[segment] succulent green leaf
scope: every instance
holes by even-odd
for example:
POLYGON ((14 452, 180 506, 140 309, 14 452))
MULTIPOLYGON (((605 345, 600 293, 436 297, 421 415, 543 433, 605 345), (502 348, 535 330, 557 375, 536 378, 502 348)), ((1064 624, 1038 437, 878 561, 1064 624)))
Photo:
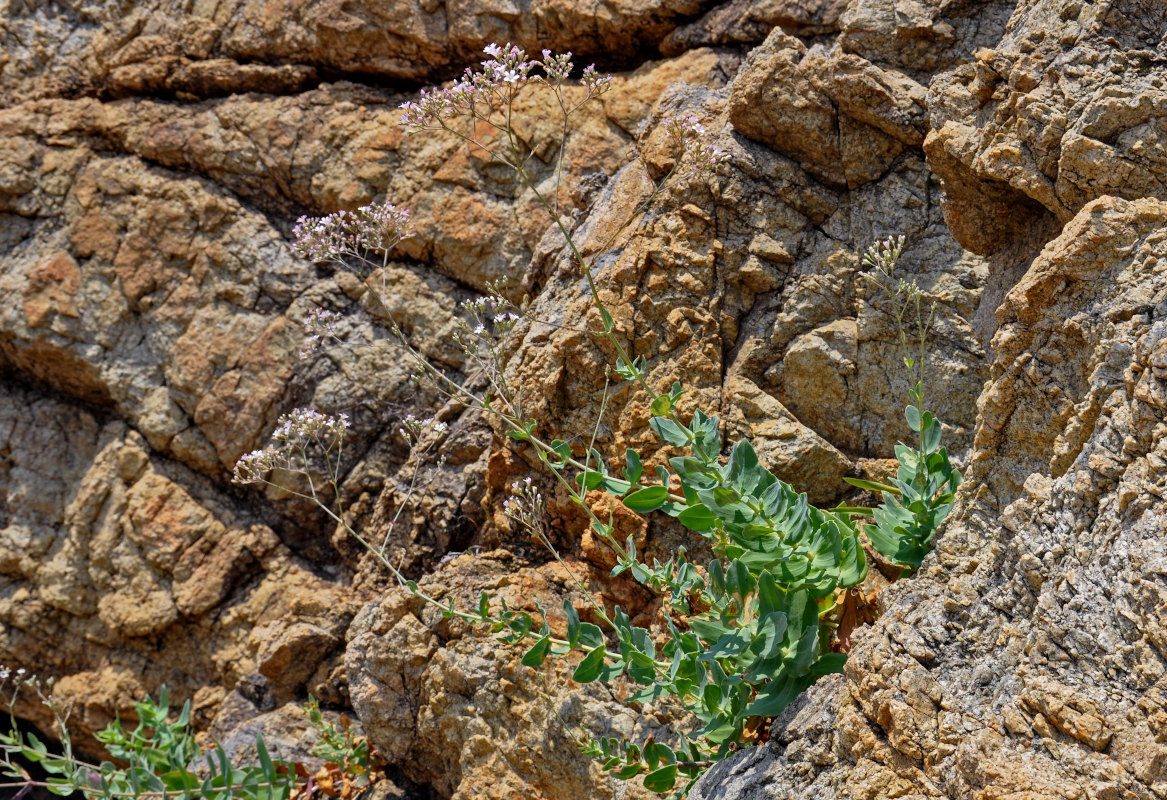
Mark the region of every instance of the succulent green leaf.
POLYGON ((580 621, 578 613, 570 599, 565 599, 563 605, 566 619, 567 637, 570 646, 574 648, 579 641, 580 631, 580 621))
POLYGON ((677 775, 677 766, 674 764, 660 768, 646 775, 643 782, 645 787, 651 791, 660 794, 666 793, 672 789, 675 784, 677 775))
POLYGON ((884 483, 853 478, 845 477, 844 481, 854 487, 870 491, 879 492, 895 495, 899 495, 901 490, 896 487, 884 483))
POLYGON ((542 664, 549 654, 551 645, 551 638, 548 634, 541 638, 530 648, 527 651, 522 658, 521 663, 525 666, 536 668, 542 665, 542 664))
POLYGON ((672 420, 664 417, 652 417, 649 422, 650 426, 662 440, 671 445, 680 447, 688 444, 691 438, 688 431, 672 420))
POLYGON ((639 455, 635 450, 626 449, 626 461, 625 480, 633 485, 638 484, 642 475, 644 470, 644 466, 639 455))
POLYGON ((717 526, 718 518, 704 503, 690 506, 680 513, 677 518, 685 527, 698 532, 708 531, 717 526))
POLYGON ((668 499, 668 489, 664 486, 650 486, 638 490, 624 497, 622 501, 627 508, 639 514, 645 514, 659 509, 668 499))
POLYGON ((606 651, 604 644, 600 644, 586 654, 583 659, 573 672, 573 680, 579 683, 588 683, 593 682, 599 678, 603 670, 606 651))
POLYGON ((844 653, 833 653, 822 654, 812 667, 812 674, 817 677, 843 672, 847 657, 844 653))
POLYGON ((579 634, 578 639, 580 646, 586 649, 590 649, 604 646, 604 637, 602 631, 595 624, 584 622, 579 625, 579 634))

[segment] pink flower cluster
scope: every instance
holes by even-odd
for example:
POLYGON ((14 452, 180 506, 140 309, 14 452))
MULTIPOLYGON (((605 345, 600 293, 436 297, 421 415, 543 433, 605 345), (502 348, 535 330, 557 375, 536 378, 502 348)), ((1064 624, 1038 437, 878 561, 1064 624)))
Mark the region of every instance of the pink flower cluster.
POLYGON ((678 150, 678 163, 684 163, 683 172, 713 171, 718 164, 728 161, 728 154, 712 145, 708 132, 696 117, 691 116, 666 118, 664 128, 678 150))
POLYGON ((524 480, 514 482, 509 489, 511 493, 503 503, 503 511, 508 518, 526 528, 537 537, 545 537, 544 524, 544 497, 528 475, 524 480))
POLYGON ((402 419, 402 426, 399 430, 412 444, 421 440, 423 436, 444 434, 448 429, 448 424, 431 417, 420 419, 411 414, 402 419))
POLYGON ((348 416, 343 413, 335 417, 309 409, 298 408, 287 414, 281 416, 271 438, 276 441, 286 445, 295 446, 306 443, 310 440, 325 441, 323 440, 335 441, 342 439, 348 429, 348 416))
POLYGON ((388 203, 365 205, 353 211, 339 211, 321 218, 300 217, 293 231, 295 253, 314 262, 337 261, 348 255, 361 255, 371 251, 386 252, 412 234, 410 211, 388 203))
POLYGON ((303 328, 305 336, 300 354, 300 359, 304 360, 323 344, 325 340, 338 338, 337 324, 343 318, 341 314, 318 307, 310 311, 305 321, 303 328))
POLYGON ((234 482, 242 484, 263 482, 266 474, 273 469, 292 469, 295 454, 314 442, 327 451, 340 444, 348 431, 349 424, 347 415, 329 416, 310 409, 299 408, 280 417, 272 437, 273 443, 263 449, 250 452, 239 458, 234 471, 234 482))
POLYGON ((862 259, 863 263, 874 268, 879 272, 889 276, 893 273, 896 264, 903 251, 905 240, 904 235, 897 235, 873 243, 865 252, 862 259))
MULTIPOLYGON (((481 63, 482 71, 476 72, 468 68, 460 80, 447 88, 422 90, 419 100, 401 104, 403 125, 415 131, 438 127, 456 117, 485 118, 490 112, 504 107, 518 89, 533 81, 559 87, 567 80, 573 68, 570 52, 557 55, 548 50, 543 50, 543 60, 529 60, 524 49, 509 44, 502 46, 492 43, 483 49, 490 58, 481 63), (536 67, 542 68, 543 75, 531 74, 536 67)), ((591 65, 584 69, 580 82, 588 91, 588 98, 606 92, 611 87, 611 76, 601 75, 591 65)))

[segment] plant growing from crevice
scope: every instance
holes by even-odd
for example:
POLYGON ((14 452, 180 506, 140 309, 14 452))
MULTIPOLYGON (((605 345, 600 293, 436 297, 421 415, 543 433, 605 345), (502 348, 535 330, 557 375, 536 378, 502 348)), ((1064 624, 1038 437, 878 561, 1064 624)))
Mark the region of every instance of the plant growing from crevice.
MULTIPOLYGON (((919 287, 902 282, 886 287, 896 307, 905 365, 914 378, 907 422, 920 436, 919 447, 896 447, 901 470, 891 485, 854 481, 855 485, 883 493, 880 507, 820 509, 764 468, 748 439, 725 444, 719 419, 698 409, 682 416, 683 387, 676 382, 661 392, 650 381, 645 357, 631 358, 596 282, 598 261, 663 193, 714 173, 728 157, 712 146, 702 124, 691 116, 662 122, 673 149, 673 164, 637 209, 613 224, 607 241, 585 254, 560 208, 563 151, 573 112, 608 89, 611 80, 587 68, 579 89, 569 90, 570 54, 531 60, 520 48, 490 46, 482 69, 404 106, 404 123, 413 133, 440 129, 459 137, 468 147, 511 169, 524 189, 532 192, 564 239, 567 256, 587 287, 600 326, 587 331, 613 349, 613 375, 636 384, 647 398, 652 431, 676 454, 650 469, 636 450, 625 451, 622 469, 612 472, 594 442, 578 450, 563 439, 543 437, 506 380, 504 351, 497 342, 527 314, 496 291, 467 305, 458 343, 483 379, 474 388, 451 377, 417 351, 397 328, 398 343, 412 359, 418 375, 450 399, 489 415, 516 447, 527 447, 616 557, 613 575, 627 574, 660 596, 667 611, 662 632, 633 625, 625 609, 597 602, 580 578, 568 569, 599 624, 582 621, 571 600, 564 602, 565 633, 554 635, 544 610, 515 610, 484 593, 475 609, 462 609, 426 594, 390 561, 387 542, 373 543, 351 527, 340 499, 341 449, 348 421, 300 409, 282 419, 272 445, 243 457, 236 471, 239 482, 271 484, 314 501, 378 560, 411 595, 453 617, 487 626, 506 642, 525 645, 522 663, 537 668, 548 658, 579 654, 572 678, 581 683, 625 678, 637 687, 627 702, 680 707, 701 723, 671 743, 598 740, 584 746, 620 779, 639 776, 653 792, 684 794, 710 764, 734 751, 819 677, 842 669, 846 656, 831 646, 839 598, 866 577, 867 565, 856 519, 873 518, 867 532, 877 550, 906 567, 917 569, 960 481, 940 444, 941 425, 924 408, 927 326, 919 287), (587 496, 598 490, 638 514, 664 513, 707 541, 715 557, 705 565, 694 564, 682 549, 663 564, 642 559, 632 538, 620 542, 612 519, 601 518, 587 496), (552 185, 545 192, 532 174, 534 150, 515 133, 516 93, 536 85, 552 93, 563 116, 552 185), (300 490, 288 486, 289 472, 305 481, 300 490), (909 350, 913 318, 920 351, 909 350)), ((387 205, 367 207, 339 221, 303 220, 296 249, 304 255, 344 266, 353 258, 384 273, 392 246, 410 233, 403 212, 387 205)), ((519 483, 504 510, 516 525, 530 532, 564 565, 542 524, 542 495, 528 482, 519 483)), ((902 241, 878 245, 867 255, 876 283, 891 281, 902 241)), ((431 448, 444 422, 413 422, 412 440, 431 448)), ((309 345, 334 338, 330 318, 310 318, 309 345)))
POLYGON ((161 688, 157 702, 149 698, 134 704, 138 723, 129 731, 117 719, 95 735, 108 752, 109 760, 90 764, 75 753, 68 726, 69 710, 52 697, 53 680, 42 681, 21 669, 14 671, 0 666, 0 694, 10 710, 10 730, 0 733, 0 774, 11 781, 0 788, 19 789, 16 798, 36 787, 60 796, 79 796, 92 800, 288 800, 297 785, 295 765, 272 758, 261 735, 256 736, 257 764, 234 764, 220 745, 203 751, 190 727, 190 702, 185 703, 177 716, 172 716, 167 689, 161 688), (21 692, 32 693, 53 719, 60 743, 54 749, 34 734, 20 730, 11 714, 21 692), (34 762, 47 777, 34 779, 19 761, 34 762))
POLYGON ((902 360, 910 378, 910 404, 905 407, 905 418, 910 429, 917 434, 916 447, 897 443, 895 453, 899 466, 890 484, 846 478, 851 485, 880 493, 883 502, 874 509, 854 509, 870 516, 875 522, 864 530, 877 551, 909 572, 919 569, 925 555, 931 550, 933 537, 951 510, 956 492, 961 482, 961 473, 951 465, 945 448, 941 446, 941 424, 925 406, 928 349, 927 342, 934 311, 932 304, 925 307, 924 295, 916 282, 898 278, 894 271, 903 250, 904 237, 898 236, 874 244, 864 255, 863 263, 871 268, 865 277, 887 299, 895 319, 902 360))
POLYGON ((317 700, 310 696, 303 709, 311 725, 317 732, 317 740, 309 752, 325 762, 312 774, 302 767, 296 772, 305 780, 292 800, 307 800, 319 796, 341 800, 353 800, 361 795, 375 780, 383 764, 367 738, 358 734, 351 720, 342 714, 337 725, 323 715, 317 700))
POLYGON ((255 763, 235 763, 221 745, 200 746, 191 727, 191 705, 188 700, 175 714, 166 687, 160 688, 157 701, 149 697, 133 705, 137 724, 128 730, 118 718, 94 735, 110 758, 94 764, 76 755, 68 725, 70 709, 61 705, 52 694, 53 680, 43 681, 25 671, 0 667, 0 698, 13 710, 21 694, 32 694, 48 712, 60 739, 55 747, 30 732, 21 731, 11 714, 8 732, 0 733, 0 774, 10 782, 0 784, 0 790, 16 790, 15 799, 37 788, 61 796, 78 796, 94 800, 356 800, 380 777, 383 764, 367 739, 357 733, 349 719, 341 714, 338 725, 326 717, 313 697, 302 708, 317 737, 309 753, 324 762, 313 772, 302 762, 281 759, 271 753, 261 733, 254 739, 255 763), (35 779, 21 762, 36 764, 45 777, 35 779))
MULTIPOLYGON (((505 642, 524 645, 522 663, 536 669, 549 658, 574 655, 573 678, 580 683, 625 679, 636 688, 627 702, 683 709, 699 722, 669 742, 599 739, 582 745, 619 779, 639 778, 654 792, 684 795, 710 764, 760 737, 758 732, 819 677, 842 670, 846 656, 832 639, 840 600, 867 575, 859 519, 877 551, 909 570, 918 569, 961 481, 940 444, 941 424, 925 409, 926 346, 931 314, 917 285, 894 278, 903 239, 876 244, 865 257, 871 279, 891 303, 912 385, 906 418, 919 443, 896 446, 899 474, 887 484, 853 480, 853 485, 882 493, 879 507, 819 509, 763 466, 749 441, 723 442, 720 420, 698 409, 682 414, 683 387, 675 381, 662 390, 651 382, 645 357, 632 358, 596 283, 601 257, 665 193, 714 174, 729 157, 715 148, 699 119, 681 116, 660 122, 673 149, 672 164, 641 204, 611 226, 607 239, 585 253, 560 203, 566 137, 574 112, 609 89, 611 79, 586 68, 578 88, 570 88, 571 54, 531 59, 519 48, 490 46, 482 69, 404 106, 404 124, 413 132, 444 130, 511 171, 547 212, 595 307, 599 326, 588 331, 615 353, 610 377, 635 383, 647 399, 650 428, 674 455, 650 467, 636 450, 628 449, 615 472, 595 446, 600 419, 583 449, 542 435, 505 377, 506 353, 499 340, 530 315, 495 290, 465 305, 458 342, 481 381, 462 384, 423 356, 394 324, 399 346, 412 358, 417 374, 451 400, 489 415, 516 448, 528 448, 615 556, 613 575, 627 574, 662 599, 662 630, 634 625, 625 609, 600 603, 560 557, 545 528, 542 493, 528 480, 515 484, 503 512, 558 559, 592 609, 594 622, 582 620, 572 600, 565 601, 563 635, 552 631, 546 611, 515 609, 483 592, 475 609, 432 597, 400 571, 389 556, 389 537, 373 543, 352 527, 340 497, 347 418, 301 409, 281 418, 270 445, 239 460, 235 476, 242 483, 264 483, 308 499, 364 546, 407 592, 445 615, 488 627, 505 642), (664 563, 644 560, 631 537, 620 542, 612 518, 601 518, 588 496, 600 491, 639 515, 665 514, 707 542, 714 558, 698 565, 681 548, 664 563), (515 133, 516 93, 529 87, 551 92, 562 115, 551 186, 541 188, 533 168, 534 150, 515 133)), ((273 800, 312 795, 323 784, 297 783, 297 766, 274 760, 258 737, 258 765, 233 765, 220 746, 202 753, 189 729, 189 703, 172 720, 167 695, 137 704, 138 727, 128 732, 116 721, 98 736, 114 760, 90 765, 75 757, 68 733, 68 713, 52 698, 51 685, 16 675, 7 702, 14 708, 18 689, 35 691, 55 718, 62 743, 59 753, 15 727, 0 736, 0 769, 18 785, 106 800, 135 797, 273 800), (50 777, 35 782, 18 766, 16 756, 38 762, 50 777)), ((370 290, 379 282, 384 309, 385 273, 394 247, 410 234, 409 213, 390 204, 375 204, 297 223, 296 252, 307 258, 370 271, 370 290)), ((329 762, 328 778, 344 797, 367 783, 376 763, 368 743, 348 727, 331 725, 310 705, 306 712, 321 735, 317 753, 329 762)), ((319 309, 307 316, 303 357, 339 340, 334 312, 319 309)), ((436 451, 446 423, 408 418, 401 429, 418 457, 436 451)), ((416 470, 404 502, 416 489, 416 470)))

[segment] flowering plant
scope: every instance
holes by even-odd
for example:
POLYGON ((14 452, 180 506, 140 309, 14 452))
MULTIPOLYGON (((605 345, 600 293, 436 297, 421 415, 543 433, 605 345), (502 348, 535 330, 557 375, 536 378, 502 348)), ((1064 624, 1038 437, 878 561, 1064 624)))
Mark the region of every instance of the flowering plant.
MULTIPOLYGON (((841 598, 868 574, 859 520, 874 515, 876 526, 866 526, 879 552, 915 567, 948 510, 959 478, 939 444, 940 424, 923 410, 923 358, 904 362, 921 370, 907 419, 922 436, 920 450, 896 449, 903 467, 895 485, 858 483, 884 494, 880 507, 819 509, 766 469, 748 440, 725 444, 718 418, 698 410, 684 419, 678 409, 685 389, 677 382, 663 391, 649 382, 645 358, 630 358, 596 286, 596 260, 658 197, 690 180, 713 177, 729 157, 693 115, 667 119, 661 124, 674 153, 673 166, 591 257, 584 257, 559 206, 564 141, 571 117, 581 106, 610 89, 612 80, 589 67, 582 72, 580 98, 565 89, 574 68, 570 53, 530 59, 520 47, 491 45, 484 49, 488 59, 447 88, 423 91, 418 100, 403 104, 402 123, 413 133, 441 129, 511 170, 541 204, 560 233, 599 314, 600 327, 589 331, 615 350, 615 373, 639 386, 649 398, 650 428, 678 454, 651 468, 630 448, 616 473, 593 444, 576 449, 562 439, 545 440, 505 378, 505 358, 499 342, 526 313, 495 291, 467 304, 458 341, 487 390, 458 382, 418 353, 398 331, 400 344, 414 359, 418 374, 450 398, 491 416, 517 446, 526 446, 588 519, 592 531, 615 555, 614 575, 626 573, 661 597, 667 612, 660 632, 633 625, 622 607, 602 604, 575 578, 599 625, 582 621, 572 602, 565 602, 566 634, 554 636, 545 616, 497 605, 485 593, 476 609, 466 610, 428 596, 390 562, 385 543, 377 547, 349 526, 343 508, 326 503, 314 479, 309 444, 317 449, 336 503, 345 420, 296 411, 280 424, 272 445, 239 461, 239 481, 272 483, 271 470, 299 471, 309 479, 307 493, 385 566, 407 592, 441 609, 444 615, 487 625, 507 642, 526 642, 523 664, 538 668, 547 658, 578 654, 572 678, 579 682, 627 680, 637 687, 629 703, 668 703, 689 712, 699 723, 670 743, 599 740, 582 745, 620 779, 640 776, 650 790, 683 795, 712 762, 736 750, 818 678, 843 668, 846 646, 834 637, 841 598), (664 513, 710 544, 714 559, 695 565, 682 548, 665 563, 645 563, 631 538, 620 542, 611 519, 601 519, 586 498, 590 491, 604 492, 636 514, 664 513), (528 167, 534 154, 515 132, 515 98, 529 87, 552 92, 563 115, 553 191, 542 191, 528 167)), ((351 258, 385 264, 393 247, 408 233, 408 215, 389 205, 300 223, 296 249, 307 257, 343 265, 351 258)), ((542 493, 529 479, 515 484, 503 510, 512 523, 545 545, 563 563, 545 529, 542 493)), ((406 419, 402 426, 416 447, 444 434, 441 422, 406 419)), ((877 245, 868 258, 888 281, 900 251, 877 245)), ((334 335, 330 317, 310 317, 305 336, 316 343, 334 335)), ((920 293, 902 285, 889 287, 889 297, 907 298, 920 320, 920 293)))

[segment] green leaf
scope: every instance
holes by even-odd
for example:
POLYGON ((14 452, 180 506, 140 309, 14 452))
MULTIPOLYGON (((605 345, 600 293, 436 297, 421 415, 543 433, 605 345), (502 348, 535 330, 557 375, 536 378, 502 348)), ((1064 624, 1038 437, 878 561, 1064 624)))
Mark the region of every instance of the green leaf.
POLYGON ((270 782, 275 780, 275 769, 262 736, 257 734, 256 741, 256 745, 257 755, 261 769, 266 780, 270 782))
POLYGON ((644 468, 642 461, 638 453, 631 449, 626 449, 626 464, 625 479, 631 484, 637 484, 642 476, 644 468))
POLYGON ((615 773, 615 777, 621 780, 627 780, 643 772, 645 768, 641 763, 633 763, 624 767, 615 773))
POLYGON ((604 474, 600 472, 588 469, 585 469, 576 476, 576 483, 583 488, 584 491, 589 491, 596 488, 602 484, 604 479, 604 474))
POLYGON ((670 475, 667 467, 663 465, 659 464, 655 467, 656 474, 662 486, 668 486, 670 482, 670 475))
POLYGON ((656 416, 667 416, 672 409, 672 401, 667 395, 660 395, 653 400, 650 409, 652 414, 656 416))
POLYGON ((924 449, 926 453, 932 453, 939 447, 942 434, 942 430, 940 424, 935 424, 923 431, 923 439, 924 449))
POLYGON ((919 409, 913 405, 908 405, 905 409, 905 416, 911 430, 918 432, 921 428, 921 419, 919 409))
POLYGON ((671 764, 654 771, 646 775, 643 782, 645 787, 651 791, 660 794, 667 792, 672 789, 676 781, 677 773, 677 764, 671 764))
POLYGON ((732 488, 721 486, 713 488, 712 494, 715 505, 719 507, 732 506, 741 500, 741 494, 732 488))
POLYGON ((873 509, 869 507, 839 505, 830 509, 832 513, 853 515, 860 516, 866 516, 870 517, 873 513, 873 509))
POLYGON ((799 680, 793 677, 788 673, 784 673, 782 677, 770 682, 766 687, 744 711, 745 716, 754 716, 769 717, 776 716, 788 707, 801 692, 805 685, 809 685, 809 679, 799 680))
POLYGON ((525 666, 536 668, 542 665, 549 653, 551 643, 549 634, 541 638, 526 652, 522 658, 521 663, 525 666))
POLYGON ((185 791, 198 788, 199 782, 197 777, 184 769, 180 769, 162 774, 159 778, 165 789, 173 791, 185 791))
POLYGON ((687 508, 676 517, 685 527, 698 532, 704 532, 716 527, 719 518, 713 514, 708 507, 703 504, 697 504, 687 508))
POLYGON ((618 498, 621 497, 631 489, 633 484, 629 483, 629 481, 609 476, 604 476, 600 482, 604 490, 618 498))
POLYGON ((566 618, 567 638, 570 646, 574 648, 579 639, 580 633, 580 619, 576 610, 570 599, 565 599, 563 605, 566 618))
POLYGON ((671 419, 660 417, 652 417, 649 422, 650 426, 662 440, 671 445, 680 447, 688 445, 690 441, 690 433, 671 419))
POLYGON ((595 681, 600 675, 603 670, 606 651, 605 646, 602 644, 588 653, 573 672, 573 680, 579 683, 589 683, 595 681))
POLYGON ((725 635, 729 633, 730 629, 727 625, 719 621, 699 619, 690 619, 690 628, 703 640, 707 642, 715 642, 725 635))
POLYGON ((719 744, 729 741, 738 741, 742 733, 742 725, 726 720, 720 716, 714 720, 700 733, 708 741, 713 744, 719 744))
POLYGON ((749 440, 743 438, 733 446, 727 466, 728 478, 737 485, 742 487, 744 491, 749 491, 754 488, 756 476, 755 471, 759 466, 759 461, 755 450, 749 440))
POLYGON ((556 439, 551 442, 550 447, 562 462, 565 462, 572 457, 572 453, 570 445, 562 440, 556 439))
POLYGON ((811 669, 812 674, 817 677, 843 672, 847 657, 845 653, 828 653, 821 656, 813 665, 811 669))
POLYGON ((658 509, 668 500, 668 489, 664 486, 650 486, 634 492, 624 497, 622 501, 626 507, 635 512, 641 514, 649 513, 658 509))
MULTIPOLYGON (((525 636, 533 628, 533 619, 527 612, 518 612, 508 623, 509 628, 521 637, 525 636)), ((452 599, 449 611, 453 612, 452 599)))
POLYGON ((589 649, 593 648, 602 647, 604 642, 604 637, 600 628, 593 624, 584 622, 580 624, 579 628, 578 641, 581 647, 589 649))

